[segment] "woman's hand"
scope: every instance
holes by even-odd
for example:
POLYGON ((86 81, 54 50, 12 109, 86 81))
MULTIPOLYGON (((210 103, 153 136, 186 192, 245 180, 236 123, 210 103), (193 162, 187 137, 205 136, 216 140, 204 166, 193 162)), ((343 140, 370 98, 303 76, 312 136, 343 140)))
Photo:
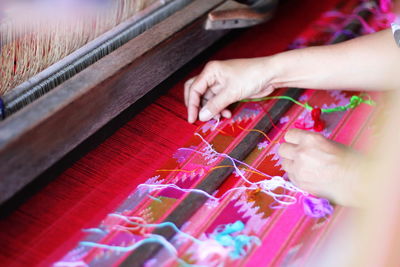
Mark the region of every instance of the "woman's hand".
POLYGON ((263 58, 243 59, 224 61, 215 61, 208 63, 200 75, 187 81, 185 85, 185 103, 188 108, 188 121, 192 123, 198 118, 204 122, 219 114, 229 118, 232 114, 225 108, 229 105, 246 98, 256 98, 268 95, 277 87, 293 87, 315 89, 339 89, 368 90, 397 89, 400 82, 398 71, 400 64, 400 56, 399 49, 393 39, 390 29, 372 34, 334 45, 312 47, 288 51, 263 58))
POLYGON ((256 98, 263 97, 271 93, 274 89, 273 81, 274 77, 273 69, 269 58, 257 58, 253 59, 240 59, 224 61, 210 61, 199 75, 189 80, 185 83, 185 103, 188 109, 188 120, 191 124, 196 121, 197 117, 202 121, 207 121, 220 114, 227 118, 231 117, 231 112, 225 108, 233 103, 248 98, 256 98))
POLYGON ((286 134, 284 139, 288 142, 280 144, 279 154, 283 159, 282 165, 284 170, 288 173, 289 179, 298 187, 310 193, 321 197, 325 197, 338 204, 345 205, 357 206, 358 192, 358 177, 356 169, 360 156, 344 145, 331 141, 316 133, 295 129, 291 129, 286 134))

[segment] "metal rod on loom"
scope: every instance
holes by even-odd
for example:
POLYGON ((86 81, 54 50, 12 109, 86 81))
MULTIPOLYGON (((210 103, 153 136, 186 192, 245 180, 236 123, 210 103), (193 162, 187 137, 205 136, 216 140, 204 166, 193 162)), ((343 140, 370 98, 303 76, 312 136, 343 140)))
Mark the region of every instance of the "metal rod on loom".
MULTIPOLYGON (((169 215, 163 222, 171 222, 180 227, 208 200, 207 196, 193 192, 188 195, 169 215)), ((277 123, 280 117, 284 115, 289 110, 293 103, 287 100, 281 99, 275 103, 269 111, 269 114, 264 116, 254 128, 264 132, 269 132, 272 128, 272 122, 277 123)), ((163 247, 157 243, 146 243, 134 250, 121 264, 121 266, 143 266, 147 260, 158 252, 163 247)), ((213 194, 233 172, 235 168, 218 168, 209 173, 207 177, 195 188, 205 191, 210 194, 213 194)), ((228 156, 243 161, 262 139, 264 136, 257 132, 249 132, 238 145, 228 156)), ((154 229, 153 233, 164 237, 168 240, 172 238, 175 234, 175 230, 169 227, 154 229)), ((362 26, 359 20, 353 20, 343 29, 357 34, 360 31, 362 26)), ((290 88, 283 94, 297 100, 303 92, 303 89, 290 88)), ((350 39, 348 34, 342 33, 329 43, 334 44, 350 39)), ((367 10, 362 10, 357 14, 363 18, 367 18, 371 13, 367 10)), ((218 166, 231 165, 231 159, 224 159, 218 166)))
POLYGON ((139 19, 135 18, 124 23, 89 43, 30 79, 18 86, 2 97, 4 104, 4 115, 0 109, 0 120, 9 116, 40 97, 94 63, 104 57, 164 19, 191 3, 192 0, 170 0, 160 6, 159 2, 150 10, 149 14, 143 14, 139 19))

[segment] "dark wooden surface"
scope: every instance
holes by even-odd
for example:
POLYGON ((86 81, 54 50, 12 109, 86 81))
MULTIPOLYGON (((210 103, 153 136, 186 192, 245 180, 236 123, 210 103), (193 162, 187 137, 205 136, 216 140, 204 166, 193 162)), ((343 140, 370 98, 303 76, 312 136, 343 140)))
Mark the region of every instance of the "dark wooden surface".
MULTIPOLYGON (((177 227, 181 227, 209 198, 205 195, 194 192, 188 195, 174 210, 164 221, 174 223, 177 227)), ((267 115, 263 117, 257 125, 253 128, 265 132, 271 131, 272 123, 277 123, 278 121, 293 104, 293 102, 283 99, 276 102, 267 115)), ((163 247, 158 243, 146 243, 134 250, 125 260, 120 266, 143 266, 145 262, 163 247)), ((235 168, 218 168, 212 171, 196 188, 204 191, 210 194, 214 193, 233 172, 235 168)), ((238 160, 244 160, 264 137, 260 132, 249 132, 237 146, 232 151, 229 156, 238 160)), ((171 239, 176 234, 175 230, 170 227, 164 227, 153 230, 153 234, 161 235, 167 239, 171 239)), ((302 90, 298 89, 288 89, 285 95, 289 96, 296 99, 301 95, 302 90)), ((231 160, 226 158, 218 166, 232 165, 231 160)))
POLYGON ((92 134, 169 76, 175 71, 228 32, 224 31, 204 31, 203 26, 207 13, 224 1, 220 0, 202 0, 196 1, 104 58, 17 113, 0 123, 0 203, 4 202, 92 134))

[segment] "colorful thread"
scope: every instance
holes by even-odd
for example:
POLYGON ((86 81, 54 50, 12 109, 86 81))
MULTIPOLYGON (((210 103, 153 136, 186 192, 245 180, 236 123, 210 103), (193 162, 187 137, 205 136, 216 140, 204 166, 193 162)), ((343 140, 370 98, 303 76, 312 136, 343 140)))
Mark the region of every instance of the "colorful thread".
POLYGON ((326 216, 332 214, 334 209, 327 199, 319 198, 308 196, 303 199, 303 206, 305 214, 311 217, 317 218, 321 218, 326 216))
POLYGON ((137 187, 148 187, 153 190, 157 190, 167 188, 173 188, 186 193, 190 193, 194 192, 197 193, 202 194, 213 200, 218 202, 225 197, 230 193, 236 191, 246 191, 251 190, 249 191, 260 190, 258 191, 269 195, 275 199, 278 202, 283 205, 288 205, 295 204, 297 200, 294 196, 274 193, 269 191, 279 188, 277 187, 283 187, 282 183, 272 180, 267 181, 262 181, 253 184, 261 187, 253 188, 244 186, 232 188, 226 191, 223 195, 218 198, 210 194, 203 190, 197 189, 185 189, 178 186, 174 184, 142 184, 137 187), (286 198, 289 200, 280 200, 280 198, 284 199, 286 198), (268 183, 268 185, 264 184, 268 183))
MULTIPOLYGON (((199 167, 193 170, 175 169, 162 169, 155 171, 158 172, 179 172, 190 173, 194 173, 200 170, 207 171, 211 171, 222 168, 234 168, 234 166, 232 165, 225 165, 221 166, 216 166, 209 169, 203 167, 199 167)), ((242 168, 242 170, 248 172, 262 176, 269 177, 271 176, 268 176, 264 173, 261 172, 257 170, 251 170, 246 168, 242 168)))
MULTIPOLYGON (((353 95, 350 100, 349 104, 343 106, 339 106, 334 108, 329 108, 323 109, 316 107, 311 107, 306 101, 304 104, 290 97, 286 96, 274 96, 252 99, 246 99, 241 102, 257 102, 276 99, 282 100, 282 99, 291 101, 296 104, 306 109, 307 110, 311 111, 311 116, 314 123, 312 129, 317 132, 321 132, 325 127, 325 122, 321 118, 321 114, 324 113, 342 112, 346 111, 350 109, 354 109, 363 103, 372 106, 376 105, 374 101, 367 95, 369 99, 365 99, 357 95, 353 95)), ((296 124, 296 127, 302 129, 310 131, 311 127, 307 127, 303 125, 296 124)))
POLYGON ((91 228, 87 229, 83 229, 82 231, 86 233, 92 233, 103 234, 107 234, 108 232, 102 229, 96 228, 91 228))
POLYGON ((311 112, 311 116, 314 123, 313 126, 314 131, 319 132, 321 132, 325 127, 325 123, 321 118, 321 114, 322 112, 320 108, 313 108, 313 110, 311 112))
POLYGON ((240 235, 235 235, 239 232, 244 231, 245 225, 240 221, 236 221, 235 223, 224 225, 221 230, 218 230, 219 227, 217 227, 217 233, 214 238, 219 243, 224 247, 229 247, 233 249, 229 255, 234 259, 240 258, 245 255, 247 250, 251 247, 252 243, 256 243, 254 244, 259 245, 262 243, 258 237, 254 236, 240 235))
POLYGON ((148 197, 155 201, 160 202, 161 204, 162 201, 158 198, 154 197, 150 195, 148 195, 148 197))
POLYGON ((197 266, 189 264, 185 261, 179 258, 178 257, 178 253, 175 247, 164 238, 163 236, 154 234, 149 234, 148 238, 145 239, 137 242, 132 245, 126 247, 109 245, 96 243, 94 242, 84 241, 80 242, 80 245, 89 247, 112 250, 121 253, 133 251, 142 245, 148 243, 158 243, 162 245, 169 253, 175 257, 179 263, 184 265, 185 266, 197 266))
POLYGON ((271 140, 266 133, 260 130, 256 129, 246 129, 242 127, 239 125, 237 125, 238 128, 244 131, 253 132, 257 132, 261 134, 271 143, 279 143, 275 141, 273 141, 271 140))
POLYGON ((200 135, 196 133, 195 135, 199 136, 206 145, 208 149, 207 148, 207 153, 188 148, 181 148, 177 150, 185 150, 200 154, 206 157, 211 157, 215 158, 224 157, 231 160, 232 164, 235 169, 235 171, 245 182, 256 186, 260 186, 264 193, 269 195, 278 203, 282 205, 290 205, 296 203, 297 199, 293 196, 286 194, 279 194, 271 192, 279 187, 286 189, 292 192, 298 192, 304 195, 308 195, 308 193, 296 187, 288 181, 284 180, 282 177, 278 176, 273 177, 264 173, 263 172, 264 176, 272 178, 270 180, 266 180, 254 183, 250 181, 243 175, 242 171, 238 168, 237 163, 248 167, 246 168, 262 173, 256 169, 245 163, 235 159, 226 154, 216 152, 208 142, 200 135), (209 155, 210 152, 213 155, 209 155))
MULTIPOLYGON (((212 151, 218 156, 222 156, 227 158, 231 160, 234 167, 241 178, 246 182, 252 185, 259 186, 263 192, 269 195, 278 203, 282 205, 289 205, 297 203, 297 199, 293 196, 285 194, 277 194, 272 191, 280 187, 288 190, 292 192, 297 192, 302 194, 304 196, 308 198, 309 194, 294 185, 288 181, 279 176, 271 176, 264 173, 263 174, 267 177, 271 177, 270 180, 266 180, 254 183, 248 180, 241 172, 238 168, 236 164, 237 163, 241 164, 249 168, 261 173, 261 172, 245 163, 235 159, 226 154, 216 152, 212 147, 200 134, 196 133, 195 135, 199 136, 209 149, 207 151, 212 151), (281 200, 280 198, 287 198, 293 200, 293 202, 288 201, 286 202, 281 200)), ((319 216, 324 213, 317 213, 317 210, 321 209, 325 212, 323 217, 333 212, 333 208, 328 208, 331 207, 328 200, 321 198, 316 198, 314 197, 310 199, 316 201, 309 201, 303 202, 303 206, 308 205, 305 209, 309 213, 306 215, 310 214, 314 217, 319 216), (320 206, 316 205, 316 203, 320 203, 320 206), (310 204, 314 204, 314 206, 310 206, 310 204)), ((190 150, 196 153, 204 154, 203 152, 197 151, 192 149, 190 150)), ((280 206, 275 207, 280 209, 280 206)))
MULTIPOLYGON (((223 225, 221 230, 218 229, 222 227, 220 225, 216 230, 216 234, 212 234, 212 238, 224 247, 227 247, 232 249, 230 256, 234 259, 240 258, 246 254, 246 250, 251 247, 252 243, 256 243, 258 245, 261 243, 258 237, 254 236, 240 235, 234 235, 239 232, 244 230, 245 226, 241 221, 237 221, 231 224, 223 225)), ((189 239, 197 244, 201 244, 207 242, 207 241, 200 240, 180 230, 174 223, 170 222, 165 222, 157 224, 142 224, 132 221, 131 218, 136 219, 140 217, 128 217, 117 213, 113 213, 108 216, 114 216, 123 220, 128 223, 136 225, 145 228, 156 228, 169 227, 173 228, 173 230, 189 239)), ((130 227, 120 227, 124 230, 130 230, 130 227)), ((119 224, 114 228, 118 228, 119 224)), ((167 242, 169 241, 162 238, 167 242)), ((169 243, 172 248, 172 244, 169 243)), ((214 253, 213 251, 208 253, 214 253)), ((174 247, 174 252, 176 251, 174 247)), ((166 246, 167 248, 170 246, 166 246)))
MULTIPOLYGON (((361 104, 364 103, 368 105, 375 106, 376 104, 368 95, 368 99, 364 99, 360 96, 356 95, 353 95, 350 100, 350 103, 344 106, 340 106, 333 108, 325 109, 321 109, 321 113, 329 113, 342 111, 346 111, 349 109, 353 109, 357 107, 361 104)), ((307 103, 302 103, 290 97, 286 96, 269 96, 271 97, 267 97, 252 99, 247 99, 240 101, 243 102, 257 102, 276 99, 280 100, 282 99, 291 101, 296 104, 310 111, 312 111, 314 108, 307 103)))
MULTIPOLYGON (((131 224, 144 228, 158 228, 169 227, 171 228, 176 232, 196 243, 202 242, 202 241, 180 230, 174 223, 170 222, 164 222, 157 224, 144 224, 133 221, 131 220, 134 219, 141 219, 142 221, 142 218, 134 216, 130 217, 126 216, 116 213, 112 213, 107 216, 109 216, 116 217, 121 219, 130 224, 131 224)), ((130 227, 123 227, 123 229, 125 229, 129 230, 130 227)))
POLYGON ((0 97, 0 117, 1 119, 5 119, 5 107, 3 99, 0 97))

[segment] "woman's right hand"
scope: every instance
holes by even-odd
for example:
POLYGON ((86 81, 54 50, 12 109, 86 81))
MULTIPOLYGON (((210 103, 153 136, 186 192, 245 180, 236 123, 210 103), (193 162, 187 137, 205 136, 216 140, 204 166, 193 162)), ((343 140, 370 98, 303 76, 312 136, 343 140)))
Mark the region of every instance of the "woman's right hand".
POLYGON ((210 61, 199 75, 188 80, 185 84, 185 104, 188 109, 188 121, 193 124, 199 116, 200 121, 207 121, 219 115, 227 118, 231 117, 231 112, 226 109, 232 103, 249 98, 259 98, 269 95, 276 87, 273 82, 275 77, 270 58, 265 58, 243 59, 239 59, 223 61, 210 61))

